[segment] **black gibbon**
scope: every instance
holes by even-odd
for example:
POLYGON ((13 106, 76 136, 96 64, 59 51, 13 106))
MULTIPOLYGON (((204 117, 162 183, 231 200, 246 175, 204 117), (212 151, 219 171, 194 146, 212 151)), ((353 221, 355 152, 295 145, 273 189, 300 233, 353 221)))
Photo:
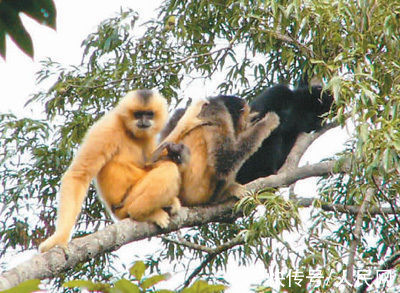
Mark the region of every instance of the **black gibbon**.
POLYGON ((154 150, 157 142, 156 136, 164 126, 167 118, 167 102, 160 94, 147 90, 139 90, 130 92, 119 102, 117 106, 93 125, 88 132, 71 164, 63 176, 60 189, 56 230, 54 234, 40 245, 39 250, 44 252, 57 245, 66 248, 71 232, 79 214, 91 180, 95 178, 98 191, 109 210, 119 219, 130 217, 136 220, 153 222, 163 228, 169 224, 169 215, 162 208, 172 206, 175 210, 180 208, 180 204, 177 198, 181 183, 181 175, 175 160, 175 154, 181 157, 184 148, 177 152, 172 148, 167 149, 170 156, 169 160, 162 159, 149 166, 146 165, 154 150))
POLYGON ((253 154, 243 165, 239 171, 236 178, 238 183, 245 184, 258 178, 274 174, 282 167, 299 134, 303 132, 308 132, 320 129, 323 118, 321 116, 330 110, 333 100, 332 95, 327 92, 322 92, 322 86, 312 86, 311 89, 306 85, 300 87, 292 91, 285 85, 277 85, 268 89, 255 98, 250 104, 252 114, 257 112, 255 119, 260 119, 267 113, 272 111, 278 114, 280 119, 280 124, 262 144, 258 151, 253 154))
POLYGON ((164 142, 184 143, 190 150, 190 161, 182 175, 182 185, 179 197, 183 205, 189 206, 207 203, 218 199, 226 193, 237 194, 241 186, 235 182, 236 173, 247 158, 258 149, 262 142, 279 125, 279 117, 274 113, 270 113, 254 124, 250 123, 249 112, 249 107, 244 100, 238 97, 221 95, 194 103, 187 108, 183 115, 181 111, 174 115, 166 127, 167 131, 163 131, 164 142))

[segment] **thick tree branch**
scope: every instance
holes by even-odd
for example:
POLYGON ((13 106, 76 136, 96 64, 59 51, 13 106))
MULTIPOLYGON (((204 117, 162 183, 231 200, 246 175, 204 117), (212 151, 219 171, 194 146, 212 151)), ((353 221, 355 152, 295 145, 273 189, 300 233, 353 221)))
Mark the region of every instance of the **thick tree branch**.
POLYGON ((296 141, 289 154, 285 161, 284 165, 280 169, 278 173, 285 172, 297 168, 302 157, 312 143, 322 135, 329 130, 338 126, 338 124, 333 122, 333 123, 324 124, 323 128, 316 132, 308 133, 302 133, 297 137, 296 141))
MULTIPOLYGON (((104 229, 90 235, 72 240, 68 248, 68 255, 60 248, 55 248, 45 253, 36 255, 31 259, 0 275, 0 291, 15 286, 24 281, 31 279, 43 279, 56 277, 60 272, 73 267, 80 263, 106 252, 115 250, 128 243, 178 230, 185 227, 191 227, 213 222, 232 222, 241 215, 240 211, 234 215, 233 210, 236 200, 230 200, 223 203, 204 207, 182 208, 178 215, 173 217, 170 225, 165 229, 160 229, 153 224, 145 223, 138 223, 127 219, 108 226, 104 229)), ((328 161, 312 165, 308 165, 289 172, 285 172, 256 180, 246 185, 248 191, 269 187, 277 187, 286 186, 298 180, 314 176, 323 176, 332 173, 336 161, 328 161)), ((358 213, 359 207, 351 206, 322 204, 322 209, 337 212, 358 213)), ((297 205, 307 207, 312 205, 313 199, 297 199, 297 205)), ((371 210, 371 214, 386 212, 390 214, 394 212, 390 207, 387 209, 371 210)), ((342 172, 348 168, 347 164, 343 164, 342 172)))
POLYGON ((90 235, 80 238, 73 239, 69 245, 67 256, 62 248, 54 248, 47 252, 35 256, 31 259, 0 275, 0 291, 15 286, 24 281, 31 279, 39 279, 52 278, 58 275, 62 271, 75 266, 79 263, 95 257, 102 253, 115 250, 127 243, 170 232, 186 227, 191 227, 210 222, 221 221, 233 221, 237 216, 232 214, 233 203, 229 204, 221 204, 208 207, 182 208, 178 215, 174 217, 167 229, 160 229, 156 225, 147 223, 140 223, 127 219, 118 222, 90 235))
MULTIPOLYGON (((46 253, 37 255, 30 260, 0 275, 0 290, 15 286, 26 280, 33 279, 42 279, 55 277, 58 273, 96 256, 104 252, 115 250, 127 243, 162 234, 178 230, 184 227, 191 227, 204 224, 211 222, 227 222, 232 221, 241 215, 239 214, 233 215, 233 208, 236 201, 232 200, 231 201, 216 205, 206 207, 184 208, 179 213, 172 221, 168 228, 162 230, 151 224, 145 223, 137 223, 128 219, 108 226, 104 229, 88 236, 76 239, 71 242, 68 248, 68 254, 67 256, 61 248, 55 248, 46 253)), ((275 187, 284 186, 292 183, 297 180, 313 176, 321 176, 331 173, 335 162, 331 161, 303 167, 288 173, 283 173, 265 178, 258 179, 246 185, 249 190, 257 190, 267 187, 275 187)))
MULTIPOLYGON (((275 175, 271 175, 265 178, 260 178, 253 181, 247 184, 246 188, 252 191, 255 191, 269 187, 279 187, 288 186, 293 183, 301 179, 318 176, 324 176, 333 173, 333 170, 337 161, 331 160, 311 165, 306 165, 302 167, 297 168, 292 171, 286 171, 279 173, 275 175)), ((345 162, 342 166, 340 171, 344 172, 348 172, 350 170, 350 166, 349 162, 345 162)))

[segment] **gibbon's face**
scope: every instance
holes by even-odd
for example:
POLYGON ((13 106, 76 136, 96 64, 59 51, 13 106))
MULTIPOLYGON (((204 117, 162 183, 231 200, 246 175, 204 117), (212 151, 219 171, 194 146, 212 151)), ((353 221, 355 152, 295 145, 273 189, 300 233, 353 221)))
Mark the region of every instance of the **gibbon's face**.
POLYGON ((158 93, 150 90, 136 90, 128 93, 120 102, 116 109, 120 115, 127 130, 132 133, 135 138, 150 138, 157 134, 164 127, 167 117, 167 104, 165 98, 158 93))

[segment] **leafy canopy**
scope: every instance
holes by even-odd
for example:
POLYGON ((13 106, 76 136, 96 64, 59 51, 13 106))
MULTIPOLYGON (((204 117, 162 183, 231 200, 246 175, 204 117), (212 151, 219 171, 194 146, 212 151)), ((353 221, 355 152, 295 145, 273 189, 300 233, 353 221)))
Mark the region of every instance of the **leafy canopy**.
MULTIPOLYGON (((245 216, 234 223, 215 223, 169 235, 164 241, 164 248, 149 256, 146 262, 154 269, 158 269, 162 262, 171 262, 170 270, 181 265, 188 270, 191 259, 204 260, 208 252, 192 249, 169 240, 184 240, 204 246, 219 247, 243 234, 245 240, 215 255, 197 274, 209 280, 222 280, 222 272, 227 266, 230 255, 240 265, 251 265, 255 261, 263 263, 267 268, 284 272, 300 268, 320 270, 326 282, 318 288, 322 292, 329 292, 338 285, 334 281, 341 278, 349 265, 346 257, 355 251, 357 269, 377 270, 391 255, 400 250, 399 232, 400 224, 399 215, 380 213, 373 215, 366 212, 360 220, 362 232, 358 238, 353 234, 358 216, 351 213, 325 212, 320 209, 322 203, 358 206, 363 204, 369 191, 374 190, 368 198, 368 208, 399 207, 400 89, 400 3, 396 0, 379 1, 375 0, 306 0, 242 0, 169 0, 163 1, 157 19, 147 22, 144 35, 135 35, 138 16, 133 10, 121 11, 119 15, 101 22, 96 32, 89 35, 83 43, 85 49, 81 65, 68 67, 49 59, 44 61, 42 70, 38 74, 38 81, 53 80, 54 84, 47 90, 34 94, 29 103, 43 103, 46 117, 39 121, 2 114, 0 128, 1 132, 0 180, 5 208, 1 222, 1 257, 13 250, 19 251, 34 247, 53 231, 56 209, 56 195, 61 177, 88 127, 114 105, 128 90, 136 88, 156 88, 169 99, 171 105, 177 105, 184 98, 181 93, 190 88, 190 82, 200 80, 209 83, 223 77, 216 87, 216 92, 238 94, 249 100, 266 87, 276 83, 294 84, 303 76, 319 78, 335 96, 336 112, 330 116, 342 124, 354 124, 354 134, 342 156, 351 160, 351 172, 326 178, 321 183, 320 195, 311 214, 311 226, 301 230, 297 206, 285 201, 274 191, 260 191, 257 197, 246 199, 245 216), (298 229, 305 247, 296 252, 286 240, 294 235, 298 229), (267 206, 260 215, 257 209, 261 204, 267 206)), ((74 236, 83 235, 101 227, 109 219, 91 187, 74 236)), ((83 276, 98 281, 110 280, 116 273, 109 264, 116 260, 106 254, 60 277, 69 279, 83 276)), ((309 282, 308 289, 317 284, 309 282)), ((5 38, 1 30, 0 41, 5 38)))

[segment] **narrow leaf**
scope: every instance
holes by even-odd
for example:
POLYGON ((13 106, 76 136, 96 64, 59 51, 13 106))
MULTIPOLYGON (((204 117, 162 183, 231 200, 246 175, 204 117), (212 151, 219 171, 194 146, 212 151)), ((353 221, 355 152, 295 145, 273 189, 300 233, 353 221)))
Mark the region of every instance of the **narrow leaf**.
POLYGON ((146 265, 141 261, 137 261, 130 270, 130 274, 134 276, 136 279, 136 280, 140 281, 141 280, 146 268, 146 265))

